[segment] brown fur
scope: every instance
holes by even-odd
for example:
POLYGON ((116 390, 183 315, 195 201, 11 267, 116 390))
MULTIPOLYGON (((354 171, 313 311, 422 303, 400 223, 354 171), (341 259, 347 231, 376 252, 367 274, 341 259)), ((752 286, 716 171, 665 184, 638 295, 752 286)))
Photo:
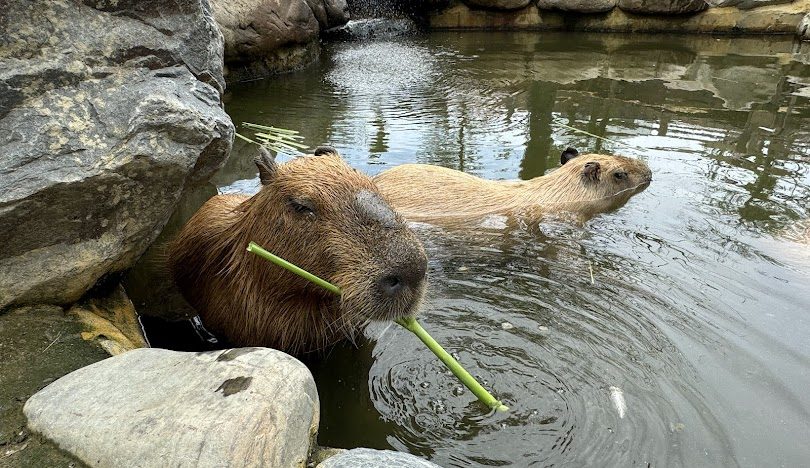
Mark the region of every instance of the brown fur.
POLYGON ((618 156, 595 154, 584 154, 570 159, 558 169, 549 174, 526 181, 495 181, 482 179, 459 171, 437 166, 418 164, 406 164, 384 171, 373 180, 395 209, 409 220, 434 220, 475 219, 494 214, 517 215, 536 217, 555 212, 573 212, 584 218, 622 205, 633 195, 645 189, 651 180, 651 173, 644 161, 618 156), (626 173, 626 177, 618 181, 613 174, 619 172, 626 173))
POLYGON ((218 195, 207 201, 188 222, 170 246, 170 267, 175 280, 184 296, 199 313, 206 327, 236 345, 268 346, 294 353, 306 352, 322 348, 344 337, 351 337, 353 332, 370 320, 389 319, 415 314, 424 291, 426 259, 422 246, 400 217, 387 206, 370 178, 348 166, 336 153, 325 153, 319 148, 315 156, 300 157, 279 166, 269 158, 257 159, 263 187, 254 197, 238 195, 218 195), (246 251, 250 240, 341 288, 344 294, 340 297, 246 251), (420 281, 395 297, 386 297, 376 286, 378 279, 390 272, 410 268, 420 281), (313 209, 312 213, 301 209, 302 203, 313 209))

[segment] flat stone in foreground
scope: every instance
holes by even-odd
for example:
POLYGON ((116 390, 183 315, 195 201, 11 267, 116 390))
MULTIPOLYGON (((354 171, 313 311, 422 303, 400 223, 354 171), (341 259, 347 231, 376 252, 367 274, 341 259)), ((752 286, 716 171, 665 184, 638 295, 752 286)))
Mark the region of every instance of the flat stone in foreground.
POLYGON ((440 468, 439 466, 430 462, 410 454, 387 450, 377 450, 365 448, 358 448, 343 452, 339 454, 329 458, 317 465, 317 468, 433 468, 440 468))
POLYGON ((31 429, 44 435, 91 466, 108 467, 144 467, 167 466, 178 467, 238 466, 304 467, 319 423, 319 401, 314 381, 308 369, 297 360, 279 351, 262 348, 245 348, 202 353, 187 353, 143 347, 80 369, 61 378, 30 398, 23 408, 31 429))

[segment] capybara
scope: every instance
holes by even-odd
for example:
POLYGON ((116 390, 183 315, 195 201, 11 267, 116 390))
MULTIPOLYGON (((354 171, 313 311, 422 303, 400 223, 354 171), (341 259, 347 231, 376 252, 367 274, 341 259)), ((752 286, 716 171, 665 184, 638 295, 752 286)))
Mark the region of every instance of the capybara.
POLYGON ((314 155, 302 156, 279 165, 264 149, 256 160, 262 187, 255 196, 217 195, 206 202, 187 223, 169 247, 169 266, 174 279, 183 295, 198 312, 206 328, 235 345, 271 347, 295 354, 319 350, 345 337, 351 338, 354 332, 371 320, 388 320, 415 314, 425 289, 427 261, 423 247, 398 214, 391 209, 369 177, 351 168, 332 147, 319 147, 314 155), (341 288, 343 293, 339 296, 245 250, 251 241, 341 288))
POLYGON ((421 164, 403 164, 380 173, 374 179, 381 192, 395 209, 407 219, 433 221, 461 219, 474 219, 496 214, 536 217, 555 212, 573 212, 583 219, 622 205, 632 196, 647 187, 651 180, 651 171, 643 161, 626 157, 598 154, 580 154, 573 148, 568 148, 561 154, 561 167, 549 174, 524 181, 499 181, 487 180, 455 170, 437 166, 421 164))

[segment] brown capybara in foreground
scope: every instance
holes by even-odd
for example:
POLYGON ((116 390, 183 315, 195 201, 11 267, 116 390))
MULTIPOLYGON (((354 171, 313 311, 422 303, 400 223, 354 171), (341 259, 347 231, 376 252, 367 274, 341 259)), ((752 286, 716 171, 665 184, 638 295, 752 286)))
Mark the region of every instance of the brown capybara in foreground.
POLYGON ((407 219, 438 221, 444 220, 475 219, 494 214, 515 215, 538 219, 548 213, 571 212, 583 219, 622 205, 632 196, 647 187, 651 180, 651 171, 643 161, 620 156, 596 154, 579 154, 574 148, 568 148, 561 154, 561 167, 549 174, 524 181, 496 181, 482 179, 456 170, 424 164, 404 164, 380 173, 374 179, 381 192, 395 209, 407 219))
POLYGON ((319 147, 313 155, 300 157, 279 165, 264 151, 256 160, 262 185, 261 190, 252 197, 240 195, 218 195, 206 202, 187 223, 169 247, 169 267, 176 283, 186 299, 198 311, 206 328, 238 346, 266 346, 297 354, 321 349, 353 333, 371 320, 388 320, 415 314, 425 289, 427 262, 423 247, 398 214, 391 209, 369 177, 353 169, 330 147, 319 147), (269 251, 340 287, 344 293, 340 297, 245 250, 251 240, 269 251))

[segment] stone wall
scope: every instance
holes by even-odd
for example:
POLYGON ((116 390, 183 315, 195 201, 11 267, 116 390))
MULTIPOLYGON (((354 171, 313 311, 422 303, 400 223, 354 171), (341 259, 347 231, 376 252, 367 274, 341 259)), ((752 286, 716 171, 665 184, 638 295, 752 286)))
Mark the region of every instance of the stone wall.
POLYGON ((501 0, 455 0, 449 6, 425 10, 425 19, 432 29, 506 29, 569 30, 623 32, 674 32, 740 34, 793 34, 805 38, 810 37, 807 26, 810 22, 810 0, 692 0, 537 0, 528 4, 519 1, 509 2, 501 0))

